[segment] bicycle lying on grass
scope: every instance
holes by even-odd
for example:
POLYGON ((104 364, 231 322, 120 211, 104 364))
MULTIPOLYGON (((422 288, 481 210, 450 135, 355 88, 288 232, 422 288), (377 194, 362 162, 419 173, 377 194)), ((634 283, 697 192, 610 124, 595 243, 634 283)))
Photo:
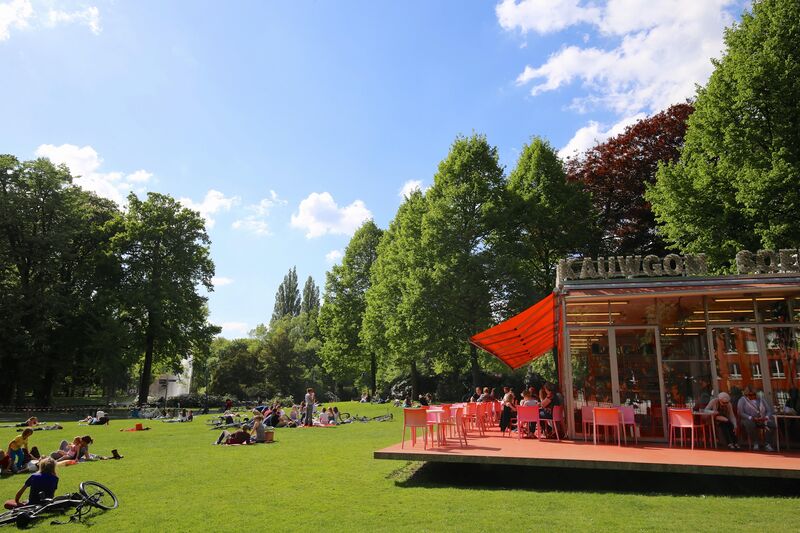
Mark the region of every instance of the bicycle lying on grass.
POLYGON ((376 421, 380 422, 393 420, 393 413, 387 413, 382 415, 371 417, 361 416, 357 415, 351 416, 350 413, 344 412, 340 414, 340 419, 342 424, 357 422, 368 423, 366 422, 376 421))
POLYGON ((75 510, 67 522, 52 521, 51 525, 79 522, 94 508, 105 510, 110 510, 118 507, 118 500, 111 490, 96 481, 85 481, 79 484, 79 492, 46 500, 42 503, 17 507, 0 515, 0 526, 14 523, 19 529, 24 529, 32 522, 40 518, 42 514, 57 513, 62 513, 71 508, 75 510))

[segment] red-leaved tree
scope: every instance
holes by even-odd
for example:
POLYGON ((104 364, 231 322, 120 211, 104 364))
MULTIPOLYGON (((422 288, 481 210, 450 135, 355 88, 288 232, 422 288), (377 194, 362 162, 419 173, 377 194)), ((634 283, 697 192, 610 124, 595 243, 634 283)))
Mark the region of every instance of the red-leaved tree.
POLYGON ((673 161, 678 158, 680 149, 683 145, 687 119, 693 111, 691 103, 680 103, 631 125, 621 134, 595 146, 579 156, 567 160, 566 167, 569 180, 581 182, 592 195, 592 202, 602 238, 592 246, 595 255, 665 254, 666 244, 656 232, 656 223, 649 203, 643 198, 647 183, 655 183, 655 177, 659 162, 673 161))

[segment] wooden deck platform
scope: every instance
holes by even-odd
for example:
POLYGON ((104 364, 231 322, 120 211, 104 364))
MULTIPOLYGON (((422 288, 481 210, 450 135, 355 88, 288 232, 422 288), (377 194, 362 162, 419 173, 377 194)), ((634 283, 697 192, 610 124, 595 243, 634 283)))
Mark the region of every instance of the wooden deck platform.
POLYGON ((671 448, 660 444, 640 443, 635 447, 631 441, 628 446, 612 444, 599 444, 595 446, 592 442, 557 440, 518 439, 516 435, 502 437, 498 430, 490 430, 485 437, 470 436, 467 448, 457 447, 457 440, 445 446, 423 448, 423 441, 419 439, 414 447, 408 439, 402 448, 400 443, 374 452, 374 459, 488 464, 627 471, 636 471, 800 479, 800 451, 765 452, 735 451, 716 449, 671 448))

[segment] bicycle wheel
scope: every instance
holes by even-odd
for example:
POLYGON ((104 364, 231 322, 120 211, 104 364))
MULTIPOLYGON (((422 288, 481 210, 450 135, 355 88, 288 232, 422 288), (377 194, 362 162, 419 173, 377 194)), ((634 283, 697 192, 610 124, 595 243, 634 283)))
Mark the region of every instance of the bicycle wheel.
POLYGON ((80 493, 88 500, 90 504, 101 509, 108 510, 114 509, 118 507, 118 500, 112 491, 105 486, 95 481, 85 481, 80 483, 79 488, 80 493))
POLYGON ((339 415, 340 421, 344 423, 345 422, 349 421, 351 418, 351 414, 348 412, 341 412, 339 415))
POLYGON ((14 509, 6 512, 0 515, 0 525, 10 524, 15 522, 17 518, 21 514, 26 511, 19 509, 14 509))

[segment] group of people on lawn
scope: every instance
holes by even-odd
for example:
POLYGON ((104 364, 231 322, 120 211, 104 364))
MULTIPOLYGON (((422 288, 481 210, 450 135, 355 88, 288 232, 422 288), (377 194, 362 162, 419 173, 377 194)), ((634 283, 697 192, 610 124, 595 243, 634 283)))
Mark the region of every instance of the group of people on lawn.
MULTIPOLYGON (((293 404, 288 414, 279 401, 270 406, 261 405, 252 409, 253 419, 244 423, 235 431, 223 430, 215 444, 239 445, 271 442, 267 435, 274 427, 292 427, 333 426, 341 423, 340 412, 336 406, 326 408, 317 403, 314 388, 308 388, 303 401, 299 405, 293 404)), ((231 411, 226 411, 223 416, 227 415, 233 426, 233 419, 236 414, 231 411)))
MULTIPOLYGON (((23 430, 21 434, 12 439, 5 450, 0 450, 0 474, 10 474, 28 471, 31 469, 30 465, 37 465, 43 458, 35 446, 30 446, 29 440, 33 433, 33 429, 29 427, 23 430)), ((59 464, 74 464, 79 461, 102 460, 112 458, 119 458, 117 451, 112 450, 112 457, 108 457, 91 454, 88 447, 94 442, 90 435, 77 436, 70 442, 62 440, 58 449, 47 456, 59 464)))

